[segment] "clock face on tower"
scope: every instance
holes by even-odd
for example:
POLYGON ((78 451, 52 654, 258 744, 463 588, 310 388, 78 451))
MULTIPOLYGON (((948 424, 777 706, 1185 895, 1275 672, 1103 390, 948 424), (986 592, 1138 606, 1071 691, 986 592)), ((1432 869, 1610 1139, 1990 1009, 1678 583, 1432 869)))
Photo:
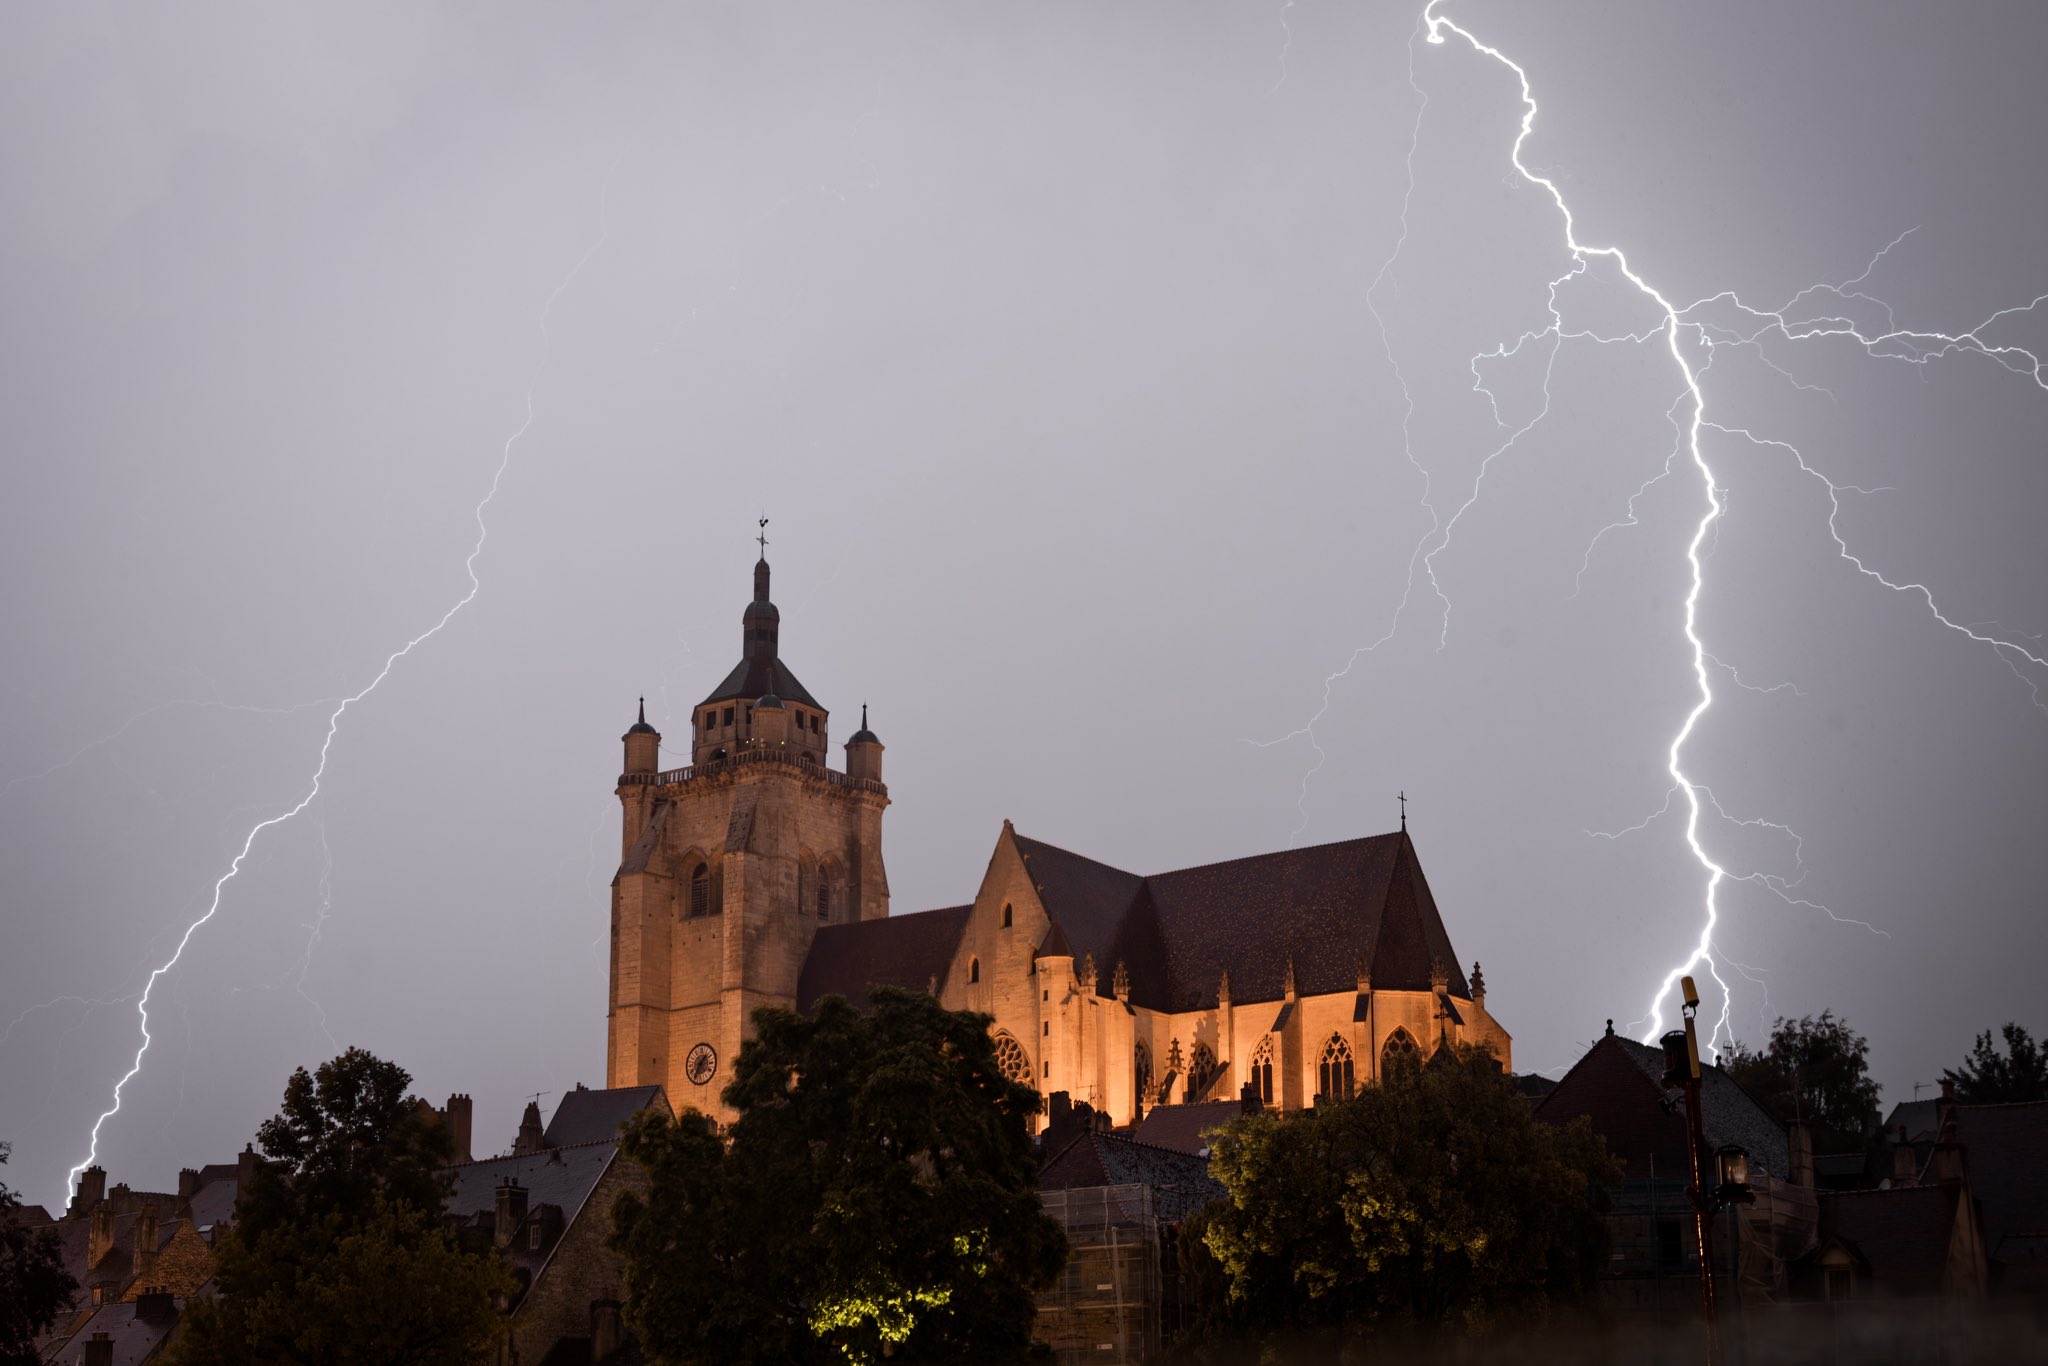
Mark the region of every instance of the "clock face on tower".
POLYGON ((717 1073, 718 1059, 715 1049, 709 1043, 699 1043, 691 1049, 686 1058, 685 1070, 688 1081, 699 1086, 709 1082, 717 1073))

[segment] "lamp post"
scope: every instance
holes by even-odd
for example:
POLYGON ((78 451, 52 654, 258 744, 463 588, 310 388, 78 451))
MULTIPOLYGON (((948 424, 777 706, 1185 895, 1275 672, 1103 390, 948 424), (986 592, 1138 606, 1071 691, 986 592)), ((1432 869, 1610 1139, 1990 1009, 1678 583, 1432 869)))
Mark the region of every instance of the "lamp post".
POLYGON ((1709 1167, 1701 1094, 1702 1078, 1696 1034, 1696 1018, 1699 1000, 1692 978, 1682 977, 1684 1029, 1666 1033, 1660 1041, 1666 1058, 1665 1087, 1683 1091, 1686 1108, 1691 1179, 1686 1192, 1693 1209, 1700 1278, 1700 1288, 1709 1366, 1722 1363, 1711 1247, 1712 1218, 1720 1209, 1754 1200, 1748 1188, 1747 1153, 1736 1145, 1725 1145, 1716 1155, 1715 1165, 1709 1167))

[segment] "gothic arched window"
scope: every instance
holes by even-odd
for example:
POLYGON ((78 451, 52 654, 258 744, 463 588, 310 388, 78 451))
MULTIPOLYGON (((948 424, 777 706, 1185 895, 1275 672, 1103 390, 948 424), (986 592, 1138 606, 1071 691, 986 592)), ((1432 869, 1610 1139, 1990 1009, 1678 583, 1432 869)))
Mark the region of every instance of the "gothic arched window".
POLYGON ((1143 1103, 1149 1100, 1153 1081, 1153 1066, 1150 1048, 1142 1041, 1138 1041, 1134 1049, 1134 1092, 1137 1102, 1143 1103))
POLYGON ((981 968, 978 957, 970 958, 968 981, 972 983, 979 983, 981 975, 981 968))
POLYGON ((1189 1101, 1199 1100, 1209 1085, 1221 1070, 1213 1052, 1207 1044, 1198 1042, 1194 1047, 1190 1059, 1188 1080, 1184 1093, 1189 1101))
POLYGON ((1002 908, 1001 915, 1001 921, 1002 927, 1007 928, 1011 927, 1013 922, 1013 908, 1011 904, 1005 903, 1002 908))
POLYGON ((1271 1037, 1267 1036, 1261 1040, 1252 1057, 1250 1079, 1261 1102, 1270 1106, 1274 1100, 1273 1079, 1273 1050, 1271 1037))
POLYGON ((689 918, 701 918, 710 915, 710 878, 708 865, 700 862, 692 869, 689 879, 689 918))
POLYGON ((999 1069, 1008 1079, 1026 1086, 1033 1085, 1032 1066, 1028 1056, 1017 1041, 1006 1032, 998 1032, 994 1037, 995 1059, 999 1069))
POLYGON ((1388 1037, 1382 1047, 1381 1062, 1381 1071, 1384 1076, 1393 1067, 1419 1062, 1420 1050, 1414 1038, 1403 1028, 1397 1027, 1388 1037))
POLYGON ((1354 1089, 1354 1060, 1351 1048, 1339 1035, 1333 1034, 1323 1048, 1319 1064, 1319 1096, 1333 1097, 1348 1097, 1354 1089))

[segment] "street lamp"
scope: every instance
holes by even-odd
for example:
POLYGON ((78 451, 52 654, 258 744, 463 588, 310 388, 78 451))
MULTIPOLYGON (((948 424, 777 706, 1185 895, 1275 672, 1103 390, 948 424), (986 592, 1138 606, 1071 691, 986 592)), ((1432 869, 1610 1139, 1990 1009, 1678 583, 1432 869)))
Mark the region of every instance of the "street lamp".
POLYGON ((1737 1148, 1733 1159, 1724 1148, 1714 1174, 1719 1178, 1715 1189, 1709 1190, 1696 1020, 1699 998, 1691 976, 1681 977, 1684 1029, 1666 1033, 1660 1041, 1668 1065, 1662 1081, 1667 1088, 1682 1090, 1686 1106, 1691 1179, 1686 1192, 1693 1209, 1709 1366, 1720 1366, 1721 1358, 1711 1246, 1712 1217, 1730 1200, 1725 1199, 1735 1188, 1730 1170, 1740 1173, 1742 1198, 1747 1198, 1747 1155, 1737 1148))

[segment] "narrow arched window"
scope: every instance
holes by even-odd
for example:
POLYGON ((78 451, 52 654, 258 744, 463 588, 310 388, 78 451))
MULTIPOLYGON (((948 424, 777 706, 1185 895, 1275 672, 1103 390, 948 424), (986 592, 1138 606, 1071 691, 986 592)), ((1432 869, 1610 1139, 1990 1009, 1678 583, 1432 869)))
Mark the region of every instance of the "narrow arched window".
POLYGON ((1133 1061, 1134 1073, 1134 1094, 1139 1104, 1149 1100, 1153 1081, 1153 1066, 1150 1050, 1142 1040, 1135 1044, 1133 1061))
POLYGON ((1193 1048, 1190 1059, 1188 1080, 1185 1093, 1188 1100, 1192 1101, 1202 1099, 1205 1091, 1221 1070, 1213 1051, 1207 1044, 1198 1042, 1193 1048))
POLYGON ((1001 919, 1002 927, 1007 928, 1011 927, 1013 922, 1013 907, 1007 903, 1002 906, 1001 919))
POLYGON ((831 917, 831 890, 829 880, 821 875, 818 880, 816 888, 816 913, 819 921, 828 922, 831 917))
POLYGON ((699 862, 690 873, 690 918, 700 918, 710 915, 710 881, 708 865, 699 862))
POLYGON ((978 957, 970 959, 968 981, 972 983, 979 983, 981 975, 981 967, 978 957))
POLYGON ((1250 1079, 1261 1102, 1270 1106, 1274 1100, 1273 1077, 1273 1049, 1270 1036, 1262 1039, 1253 1055, 1250 1079))
POLYGON ((1348 1097, 1354 1089, 1354 1063, 1352 1051, 1349 1046, 1339 1035, 1333 1034, 1324 1047, 1319 1063, 1319 1097, 1348 1097))

